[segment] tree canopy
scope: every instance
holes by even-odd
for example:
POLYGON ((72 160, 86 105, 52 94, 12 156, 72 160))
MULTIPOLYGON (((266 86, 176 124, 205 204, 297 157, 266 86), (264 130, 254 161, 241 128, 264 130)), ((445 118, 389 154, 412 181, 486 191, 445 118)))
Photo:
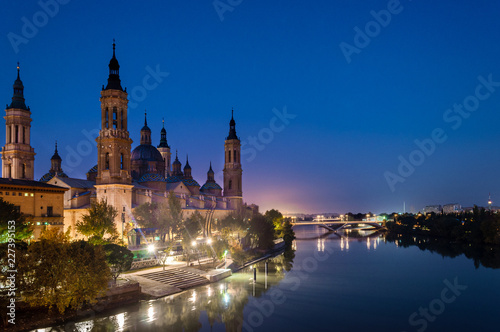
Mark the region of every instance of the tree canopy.
POLYGON ((87 210, 87 214, 82 216, 82 220, 77 223, 76 226, 77 231, 88 238, 89 242, 93 244, 100 244, 108 242, 114 242, 118 240, 118 234, 114 221, 118 214, 117 210, 105 200, 103 200, 96 202, 92 202, 90 207, 87 210))
POLYGON ((32 230, 31 225, 27 222, 25 217, 14 204, 7 202, 0 198, 0 243, 4 243, 8 241, 9 235, 8 237, 9 229, 14 231, 14 238, 19 241, 31 238, 32 234, 32 230))

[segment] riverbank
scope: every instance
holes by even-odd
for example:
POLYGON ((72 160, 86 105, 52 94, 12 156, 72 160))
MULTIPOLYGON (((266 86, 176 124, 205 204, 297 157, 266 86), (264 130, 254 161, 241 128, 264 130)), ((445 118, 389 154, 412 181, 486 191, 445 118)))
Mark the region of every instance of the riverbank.
POLYGON ((65 325, 65 330, 72 330, 76 321, 86 318, 94 318, 97 314, 115 309, 121 306, 136 303, 141 297, 141 292, 139 283, 127 280, 118 280, 117 284, 109 288, 104 296, 97 299, 97 301, 94 305, 84 307, 79 310, 74 310, 68 309, 64 314, 60 314, 55 307, 51 310, 45 307, 31 307, 23 302, 17 303, 15 325, 10 324, 6 327, 2 327, 11 331, 28 331, 54 325, 65 325))

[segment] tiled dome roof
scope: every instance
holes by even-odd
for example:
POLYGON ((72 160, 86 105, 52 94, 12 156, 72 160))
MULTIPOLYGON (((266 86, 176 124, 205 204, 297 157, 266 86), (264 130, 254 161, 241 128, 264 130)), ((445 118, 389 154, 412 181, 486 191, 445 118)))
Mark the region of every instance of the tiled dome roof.
POLYGON ((148 174, 144 174, 138 181, 139 183, 144 182, 165 182, 166 180, 161 174, 153 173, 146 173, 148 174))
POLYGON ((213 182, 208 182, 204 184, 200 189, 201 190, 218 189, 222 190, 222 189, 217 183, 213 182))
POLYGON ((88 172, 89 173, 97 173, 98 171, 98 166, 97 164, 91 168, 88 172))

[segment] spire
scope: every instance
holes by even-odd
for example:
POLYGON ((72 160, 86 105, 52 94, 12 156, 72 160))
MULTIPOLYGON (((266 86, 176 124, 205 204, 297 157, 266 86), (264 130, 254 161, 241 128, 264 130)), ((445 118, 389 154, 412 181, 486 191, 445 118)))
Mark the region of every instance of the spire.
POLYGON ((207 173, 207 183, 215 183, 214 174, 214 172, 212 168, 211 161, 210 163, 210 167, 208 172, 207 173))
POLYGON ((113 55, 110 61, 108 66, 109 68, 109 72, 108 83, 106 87, 106 90, 110 89, 115 90, 119 90, 123 91, 123 88, 121 86, 121 82, 119 76, 119 70, 120 66, 117 59, 116 60, 115 51, 115 41, 113 38, 113 55))
POLYGON ((159 143, 158 148, 170 148, 167 142, 166 133, 166 131, 164 125, 164 119, 162 119, 163 126, 161 130, 161 134, 160 145, 159 143))
POLYGON ((51 158, 51 160, 62 160, 58 153, 57 144, 57 139, 55 142, 55 150, 54 154, 51 158))
POLYGON ((172 169, 174 177, 175 176, 181 176, 183 175, 181 169, 181 164, 178 158, 177 149, 176 152, 176 156, 175 160, 172 165, 172 169))
POLYGON ((22 82, 20 78, 20 66, 18 61, 17 63, 17 77, 14 83, 13 87, 14 91, 11 104, 7 107, 8 109, 12 108, 16 108, 25 110, 29 110, 29 108, 25 106, 24 91, 24 87, 22 82))
POLYGON ((51 174, 56 175, 63 174, 62 167, 62 158, 59 156, 57 146, 57 140, 55 143, 55 150, 54 154, 51 159, 51 168, 49 172, 51 174))
POLYGON ((151 131, 149 127, 147 125, 147 113, 145 109, 145 119, 143 128, 141 130, 141 137, 140 144, 143 145, 151 145, 151 131))
POLYGON ((186 158, 186 163, 184 169, 184 170, 188 169, 191 170, 191 166, 189 165, 188 156, 188 154, 186 158))
POLYGON ((234 115, 234 111, 232 108, 232 116, 229 124, 230 128, 228 137, 225 139, 228 140, 234 139, 239 140, 239 139, 236 134, 235 125, 234 115))
POLYGON ((186 158, 186 163, 184 169, 184 178, 187 179, 192 179, 191 170, 192 170, 190 164, 189 166, 188 155, 186 158))

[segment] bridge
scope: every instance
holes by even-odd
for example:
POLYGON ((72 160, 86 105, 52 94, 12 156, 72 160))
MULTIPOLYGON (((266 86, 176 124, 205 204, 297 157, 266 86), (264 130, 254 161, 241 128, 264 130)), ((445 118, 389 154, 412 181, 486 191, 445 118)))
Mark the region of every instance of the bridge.
POLYGON ((364 225, 371 227, 367 229, 386 230, 388 229, 383 225, 385 222, 367 221, 342 221, 338 219, 323 219, 319 220, 315 218, 313 221, 297 222, 291 222, 292 226, 307 225, 317 225, 330 231, 337 232, 353 225, 364 225))

